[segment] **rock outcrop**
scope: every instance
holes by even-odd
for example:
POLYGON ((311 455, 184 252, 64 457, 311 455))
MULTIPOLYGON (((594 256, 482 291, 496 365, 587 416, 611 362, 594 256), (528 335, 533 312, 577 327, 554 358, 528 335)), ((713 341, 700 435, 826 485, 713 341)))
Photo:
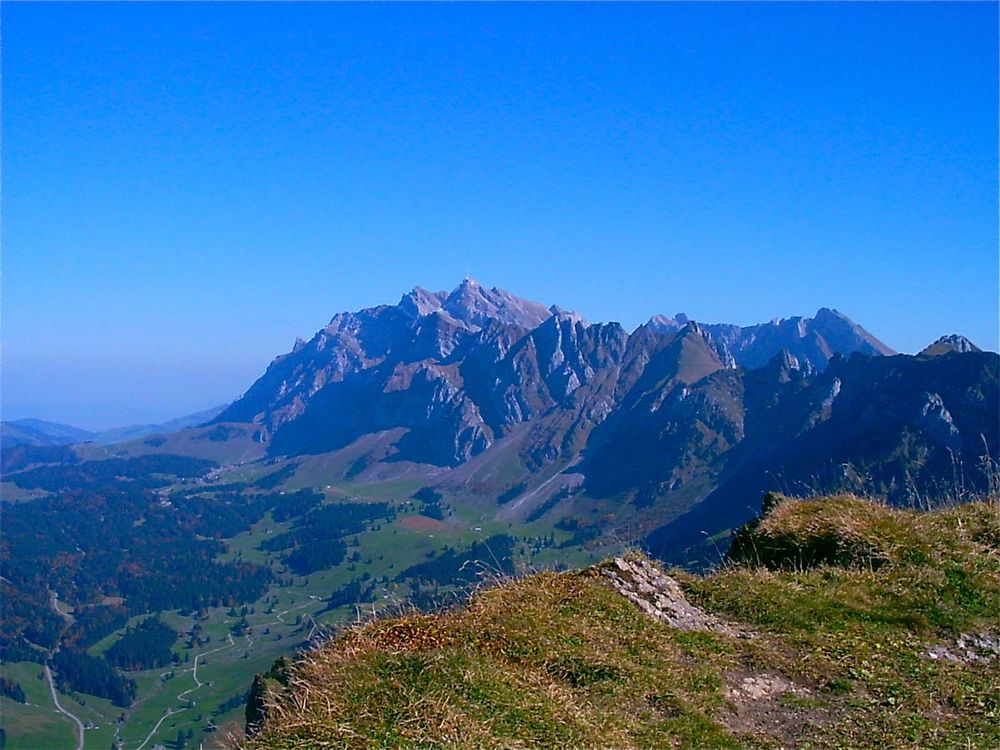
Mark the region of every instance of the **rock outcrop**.
POLYGON ((658 568, 650 559, 640 555, 633 555, 625 557, 617 557, 591 569, 610 583, 611 587, 651 617, 671 627, 686 631, 710 631, 732 636, 745 634, 733 626, 691 604, 686 598, 678 582, 658 568))

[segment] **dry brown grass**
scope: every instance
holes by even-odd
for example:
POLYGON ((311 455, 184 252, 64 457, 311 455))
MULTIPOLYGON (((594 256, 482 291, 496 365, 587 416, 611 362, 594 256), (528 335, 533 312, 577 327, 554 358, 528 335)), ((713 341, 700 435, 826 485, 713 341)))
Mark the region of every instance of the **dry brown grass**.
POLYGON ((355 627, 298 662, 286 691, 271 706, 267 729, 246 748, 351 747, 646 747, 654 736, 662 746, 677 746, 692 737, 706 747, 734 747, 735 740, 705 713, 707 706, 720 703, 721 672, 693 663, 675 641, 676 632, 647 619, 595 577, 572 574, 543 573, 480 592, 465 607, 434 616, 412 614, 355 627), (671 715, 659 717, 650 685, 669 687, 671 715))
POLYGON ((996 559, 1000 548, 1000 505, 987 501, 945 507, 933 512, 893 508, 873 500, 846 494, 812 500, 778 498, 763 518, 742 530, 730 552, 730 560, 773 568, 803 570, 822 565, 831 565, 877 569, 883 565, 904 563, 933 564, 956 559, 976 560, 978 565, 996 559))

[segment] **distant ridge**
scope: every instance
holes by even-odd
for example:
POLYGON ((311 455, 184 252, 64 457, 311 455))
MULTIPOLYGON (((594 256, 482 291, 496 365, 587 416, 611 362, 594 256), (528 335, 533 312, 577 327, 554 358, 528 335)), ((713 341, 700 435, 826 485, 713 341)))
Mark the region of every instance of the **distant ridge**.
POLYGON ((25 445, 39 447, 68 445, 92 439, 95 433, 64 424, 29 418, 0 422, 0 446, 4 449, 19 445, 25 445))
MULTIPOLYGON (((891 356, 896 352, 862 327, 838 311, 828 308, 820 308, 812 319, 798 316, 750 326, 739 326, 722 323, 701 325, 726 354, 730 355, 737 364, 749 367, 761 367, 780 349, 785 349, 803 364, 822 369, 834 353, 858 352, 871 355, 891 356)), ((682 313, 678 313, 673 319, 657 314, 646 324, 659 332, 679 331, 690 319, 682 313)))
POLYGON ((100 431, 90 431, 63 424, 28 418, 0 422, 0 446, 5 449, 21 445, 36 447, 59 446, 69 445, 90 441, 104 445, 108 445, 162 433, 168 433, 209 422, 223 410, 226 406, 219 406, 157 424, 132 425, 100 431))
POLYGON ((107 445, 157 434, 174 432, 183 429, 200 425, 209 422, 227 407, 222 405, 183 416, 157 424, 139 424, 110 429, 98 432, 91 438, 95 443, 107 445))

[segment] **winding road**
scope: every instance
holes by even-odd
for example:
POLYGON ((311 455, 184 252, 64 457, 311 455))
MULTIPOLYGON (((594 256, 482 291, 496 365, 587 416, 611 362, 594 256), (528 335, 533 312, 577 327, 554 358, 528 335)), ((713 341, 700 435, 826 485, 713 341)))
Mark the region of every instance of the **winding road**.
POLYGON ((83 750, 84 744, 84 726, 80 719, 62 707, 59 701, 52 674, 50 667, 46 664, 44 668, 45 673, 53 702, 57 710, 71 719, 76 724, 77 734, 77 741, 76 750, 83 750))
MULTIPOLYGON (((183 672, 190 671, 195 683, 194 687, 185 690, 176 695, 177 701, 186 701, 189 694, 201 688, 204 684, 198 677, 198 669, 200 660, 208 655, 231 648, 236 645, 231 633, 227 634, 228 644, 215 649, 201 653, 195 656, 191 669, 183 672)), ((179 708, 168 707, 164 713, 143 741, 134 750, 142 750, 148 744, 165 720, 171 716, 186 710, 187 706, 179 708)), ((296 606, 277 613, 274 621, 259 624, 253 627, 264 627, 278 623, 287 624, 282 618, 291 612, 310 606, 318 601, 318 597, 310 596, 310 600, 296 606)), ((77 750, 83 750, 81 745, 77 750)))
MULTIPOLYGON (((54 705, 57 711, 67 716, 75 723, 77 732, 77 743, 76 750, 83 750, 84 744, 84 726, 81 720, 62 706, 59 702, 50 665, 46 664, 44 670, 54 705)), ((68 613, 59 608, 57 592, 51 591, 50 605, 54 611, 66 621, 67 627, 73 624, 74 618, 68 613)), ((53 657, 59 650, 61 643, 51 652, 53 657)))
MULTIPOLYGON (((202 658, 211 654, 228 649, 236 645, 231 633, 227 635, 228 644, 196 655, 191 670, 192 676, 195 682, 195 686, 183 691, 176 696, 178 701, 185 701, 188 694, 197 690, 204 685, 198 678, 197 673, 199 662, 202 658)), ((152 738, 166 719, 173 715, 188 709, 186 706, 181 708, 175 709, 169 706, 141 744, 137 746, 135 750, 141 750, 152 738)))
POLYGON ((192 676, 196 686, 176 695, 178 700, 187 700, 184 696, 198 689, 204 684, 198 679, 197 672, 200 659, 209 655, 236 646, 231 633, 227 634, 228 644, 212 650, 201 653, 195 656, 192 668, 192 676))

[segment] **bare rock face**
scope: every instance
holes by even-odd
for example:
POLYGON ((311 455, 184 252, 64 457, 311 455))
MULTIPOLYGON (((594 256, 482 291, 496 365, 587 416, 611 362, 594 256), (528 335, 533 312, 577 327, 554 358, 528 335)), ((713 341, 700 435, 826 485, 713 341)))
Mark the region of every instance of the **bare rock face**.
POLYGON ((404 427, 407 431, 392 458, 454 467, 483 452, 522 422, 542 420, 536 440, 524 449, 524 463, 534 467, 581 447, 593 426, 603 420, 613 407, 613 389, 629 336, 619 324, 590 325, 579 315, 523 299, 498 288, 488 289, 468 278, 451 292, 433 292, 417 287, 395 304, 337 315, 308 342, 297 340, 291 352, 275 359, 264 375, 218 419, 253 422, 270 441, 271 454, 321 453, 340 449, 365 435, 404 427))
MULTIPOLYGON (((581 316, 466 279, 450 293, 415 287, 395 304, 338 314, 308 342, 297 338, 291 351, 276 358, 261 378, 214 421, 253 422, 274 449, 294 454, 333 451, 364 435, 387 429, 430 427, 412 423, 423 412, 433 421, 447 414, 439 428, 454 430, 432 453, 451 466, 476 455, 522 422, 545 418, 554 424, 539 430, 548 437, 528 452, 551 458, 582 447, 593 429, 622 404, 627 410, 643 399, 643 407, 656 413, 674 384, 692 384, 717 370, 762 364, 787 344, 787 368, 822 368, 833 352, 887 353, 891 351, 841 314, 822 309, 814 319, 797 318, 746 328, 723 325, 700 326, 679 312, 674 318, 657 316, 630 335, 617 323, 589 325, 581 316), (401 369, 426 374, 445 388, 415 387, 411 393, 399 386, 401 369), (412 419, 396 419, 393 415, 411 415, 412 419), (454 453, 444 446, 455 443, 454 453)), ((426 385, 427 378, 410 379, 417 386, 426 385)))
POLYGON ((501 362, 514 344, 552 315, 547 308, 496 288, 487 289, 468 278, 451 293, 429 291, 418 287, 402 297, 398 304, 338 314, 308 342, 297 340, 291 352, 275 359, 262 377, 216 421, 252 421, 271 442, 271 452, 294 455, 338 450, 364 435, 402 427, 410 432, 397 451, 397 458, 452 467, 487 449, 504 429, 528 416, 518 412, 516 399, 498 405, 501 362), (467 388, 466 375, 475 379, 467 388))
POLYGON ((822 307, 813 318, 797 317, 774 320, 768 323, 744 327, 727 324, 713 324, 704 326, 711 337, 732 356, 738 365, 750 368, 762 367, 781 349, 786 350, 802 366, 822 371, 836 353, 859 352, 868 355, 893 355, 894 351, 862 327, 838 311, 822 307))
POLYGON ((418 318, 437 313, 470 330, 478 330, 494 321, 514 325, 531 330, 551 315, 550 310, 540 303, 522 299, 506 291, 495 287, 487 289, 471 278, 465 278, 453 292, 431 292, 418 286, 401 299, 399 307, 413 317, 418 318))
POLYGON ((960 432, 954 423, 954 419, 946 407, 940 395, 936 393, 924 394, 924 400, 914 420, 914 424, 920 428, 938 442, 951 449, 960 450, 962 445, 962 438, 960 432))
POLYGON ((467 278, 443 300, 442 309, 454 318, 476 329, 480 328, 492 321, 496 321, 516 325, 530 330, 552 315, 547 307, 539 303, 520 298, 506 291, 495 287, 487 289, 471 278, 467 278))
POLYGON ((734 627, 705 612, 688 602, 676 580, 665 574, 647 558, 639 556, 614 558, 611 562, 597 567, 596 572, 608 580, 614 589, 651 617, 671 627, 687 631, 709 631, 734 636, 746 635, 734 627))

